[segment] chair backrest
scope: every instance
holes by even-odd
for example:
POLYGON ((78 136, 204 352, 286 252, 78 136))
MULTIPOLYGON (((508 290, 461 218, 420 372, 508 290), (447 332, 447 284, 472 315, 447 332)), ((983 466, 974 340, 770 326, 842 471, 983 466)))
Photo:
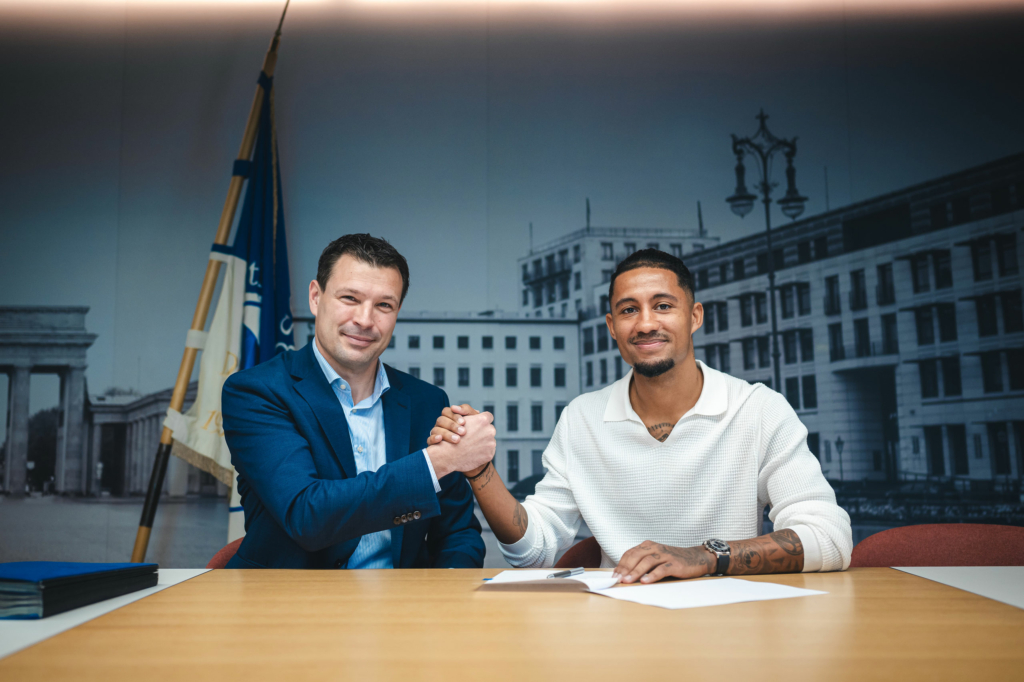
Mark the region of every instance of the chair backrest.
POLYGON ((224 568, 237 551, 241 543, 244 538, 240 538, 229 543, 217 552, 207 565, 206 568, 211 569, 217 569, 224 568))
POLYGON ((983 524, 924 524, 890 529, 867 537, 852 550, 851 567, 928 566, 1024 566, 1024 528, 1018 527, 983 524))
POLYGON ((555 565, 555 568, 563 569, 579 567, 590 568, 599 568, 601 564, 602 551, 594 536, 581 541, 570 548, 559 560, 555 565))

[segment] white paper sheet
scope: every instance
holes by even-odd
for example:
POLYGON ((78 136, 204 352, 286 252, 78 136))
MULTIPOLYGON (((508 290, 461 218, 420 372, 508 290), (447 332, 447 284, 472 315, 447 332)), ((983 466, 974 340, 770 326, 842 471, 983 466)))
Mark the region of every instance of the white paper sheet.
POLYGON ((751 601, 772 600, 814 595, 827 594, 826 592, 793 587, 774 583, 758 582, 729 578, 710 580, 665 582, 648 585, 596 590, 590 590, 596 594, 625 601, 669 609, 679 609, 721 605, 751 601))
POLYGON ((500 573, 486 583, 484 587, 521 585, 531 588, 536 587, 545 588, 564 589, 567 585, 579 589, 600 590, 609 588, 616 584, 617 580, 611 578, 612 571, 587 571, 583 574, 566 578, 558 578, 550 579, 546 577, 558 569, 531 570, 507 570, 500 573))

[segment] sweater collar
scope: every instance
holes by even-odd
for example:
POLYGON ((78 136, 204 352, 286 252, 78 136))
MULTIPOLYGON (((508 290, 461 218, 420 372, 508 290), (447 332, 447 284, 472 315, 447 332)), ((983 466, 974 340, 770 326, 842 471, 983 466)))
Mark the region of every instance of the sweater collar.
MULTIPOLYGON (((721 373, 709 367, 697 358, 696 363, 703 374, 704 382, 701 393, 696 403, 682 418, 698 414, 706 416, 717 416, 727 411, 728 401, 725 383, 721 373)), ((624 377, 611 385, 603 421, 610 422, 631 420, 642 424, 643 422, 632 407, 629 395, 629 386, 633 373, 631 369, 624 377)))

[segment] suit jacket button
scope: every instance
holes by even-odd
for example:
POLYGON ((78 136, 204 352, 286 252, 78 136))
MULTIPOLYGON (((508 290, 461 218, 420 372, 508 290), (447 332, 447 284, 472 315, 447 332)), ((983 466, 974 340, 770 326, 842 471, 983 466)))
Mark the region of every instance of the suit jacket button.
POLYGON ((400 518, 403 524, 408 522, 408 516, 407 514, 403 514, 400 518))
POLYGON ((413 519, 418 521, 421 517, 421 512, 417 510, 418 511, 414 511, 413 515, 413 519))
POLYGON ((399 525, 403 522, 402 521, 401 517, 397 516, 393 520, 395 525, 399 525))
POLYGON ((339 559, 340 560, 336 560, 335 565, 334 563, 335 568, 340 569, 343 565, 343 561, 339 559))

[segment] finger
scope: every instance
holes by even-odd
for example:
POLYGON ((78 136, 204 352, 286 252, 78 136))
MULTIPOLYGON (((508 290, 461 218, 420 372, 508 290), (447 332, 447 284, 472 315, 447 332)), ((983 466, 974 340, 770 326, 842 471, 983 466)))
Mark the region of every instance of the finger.
POLYGON ((484 418, 485 424, 489 424, 493 423, 494 417, 493 413, 487 412, 483 412, 476 415, 484 418))
POLYGON ((431 431, 430 435, 428 438, 428 444, 437 444, 445 440, 452 443, 458 443, 461 439, 460 435, 451 431, 435 426, 431 431))
POLYGON ((652 570, 657 566, 667 561, 667 556, 659 552, 654 552, 643 557, 631 571, 623 576, 621 582, 626 583, 630 583, 634 582, 652 570))
POLYGON ((691 577, 688 575, 678 575, 685 572, 682 566, 673 561, 668 561, 657 566, 640 579, 642 583, 647 584, 656 582, 666 577, 691 577))
POLYGON ((480 413, 469 404, 463 404, 461 405, 454 405, 450 408, 455 414, 467 416, 472 415, 478 414, 480 413))
POLYGON ((452 407, 444 407, 440 418, 446 418, 450 420, 458 422, 460 424, 464 424, 465 422, 464 418, 455 412, 452 407))
POLYGON ((645 556, 654 550, 654 544, 649 541, 646 541, 625 552, 613 572, 613 577, 620 578, 630 573, 639 561, 645 556))
POLYGON ((443 416, 441 416, 436 420, 434 429, 441 429, 462 435, 466 434, 466 428, 456 421, 443 416))

